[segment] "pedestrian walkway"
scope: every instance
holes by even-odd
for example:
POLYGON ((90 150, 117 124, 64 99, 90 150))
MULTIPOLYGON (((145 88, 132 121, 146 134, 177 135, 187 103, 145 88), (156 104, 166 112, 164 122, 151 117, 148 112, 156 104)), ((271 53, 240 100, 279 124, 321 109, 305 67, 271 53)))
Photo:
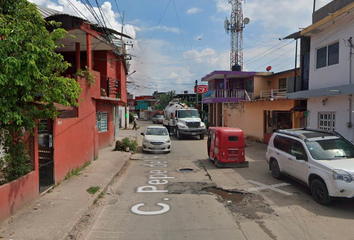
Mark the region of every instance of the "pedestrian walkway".
MULTIPOLYGON (((111 146, 99 151, 99 157, 77 175, 72 176, 72 177, 56 186, 46 193, 0 224, 0 239, 25 240, 29 240, 33 239, 40 240, 60 240, 65 239, 74 226, 85 214, 92 205, 102 191, 105 191, 110 184, 128 162, 132 153, 126 152, 113 151, 115 146, 111 146), (101 189, 93 195, 87 192, 88 188, 97 186, 101 189)), ((119 140, 125 137, 134 138, 138 136, 139 131, 119 129, 119 140)))

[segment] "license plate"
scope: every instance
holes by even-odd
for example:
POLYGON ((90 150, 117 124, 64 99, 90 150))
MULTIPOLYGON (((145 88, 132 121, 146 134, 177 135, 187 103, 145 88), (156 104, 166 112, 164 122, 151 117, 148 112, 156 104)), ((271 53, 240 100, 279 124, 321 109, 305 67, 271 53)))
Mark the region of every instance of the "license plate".
POLYGON ((192 135, 196 135, 196 133, 192 133, 192 135))

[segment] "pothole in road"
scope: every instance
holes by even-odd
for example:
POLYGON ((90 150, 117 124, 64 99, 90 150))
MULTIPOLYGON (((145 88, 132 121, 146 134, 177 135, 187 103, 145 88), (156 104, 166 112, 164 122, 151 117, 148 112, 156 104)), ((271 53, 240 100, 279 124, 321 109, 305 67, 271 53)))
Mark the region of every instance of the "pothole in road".
POLYGON ((226 190, 219 188, 207 188, 202 190, 209 193, 212 193, 221 197, 226 203, 226 205, 238 204, 239 203, 245 198, 244 193, 239 192, 235 192, 226 190))
POLYGON ((193 172, 193 169, 191 168, 183 168, 178 171, 180 172, 185 172, 183 173, 193 172))
POLYGON ((218 197, 218 201, 222 203, 233 213, 235 217, 239 218, 256 219, 262 219, 271 215, 274 211, 269 204, 265 201, 261 195, 252 193, 246 193, 241 191, 233 190, 227 190, 217 187, 215 183, 199 182, 176 182, 174 183, 170 183, 166 186, 169 194, 196 194, 200 195, 207 194, 213 194, 218 197))

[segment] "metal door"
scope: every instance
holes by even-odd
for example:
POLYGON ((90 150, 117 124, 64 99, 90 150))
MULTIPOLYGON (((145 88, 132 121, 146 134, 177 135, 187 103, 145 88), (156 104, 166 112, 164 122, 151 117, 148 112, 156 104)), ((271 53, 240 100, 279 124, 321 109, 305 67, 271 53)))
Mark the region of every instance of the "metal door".
POLYGON ((48 119, 42 119, 38 125, 38 146, 39 168, 39 192, 41 193, 48 189, 54 185, 54 170, 53 147, 53 139, 52 124, 52 120, 48 119))

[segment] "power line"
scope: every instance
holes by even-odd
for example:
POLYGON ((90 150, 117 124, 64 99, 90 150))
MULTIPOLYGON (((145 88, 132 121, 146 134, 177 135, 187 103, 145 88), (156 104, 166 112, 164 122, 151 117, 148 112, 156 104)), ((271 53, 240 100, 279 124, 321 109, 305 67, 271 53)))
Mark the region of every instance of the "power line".
MULTIPOLYGON (((156 31, 156 27, 158 27, 166 12, 172 0, 169 0, 169 1, 163 13, 156 26, 151 36, 150 35, 150 39, 148 41, 147 45, 149 45, 149 43, 151 40, 156 31)), ((142 55, 144 55, 146 48, 145 48, 142 53, 142 55)))

